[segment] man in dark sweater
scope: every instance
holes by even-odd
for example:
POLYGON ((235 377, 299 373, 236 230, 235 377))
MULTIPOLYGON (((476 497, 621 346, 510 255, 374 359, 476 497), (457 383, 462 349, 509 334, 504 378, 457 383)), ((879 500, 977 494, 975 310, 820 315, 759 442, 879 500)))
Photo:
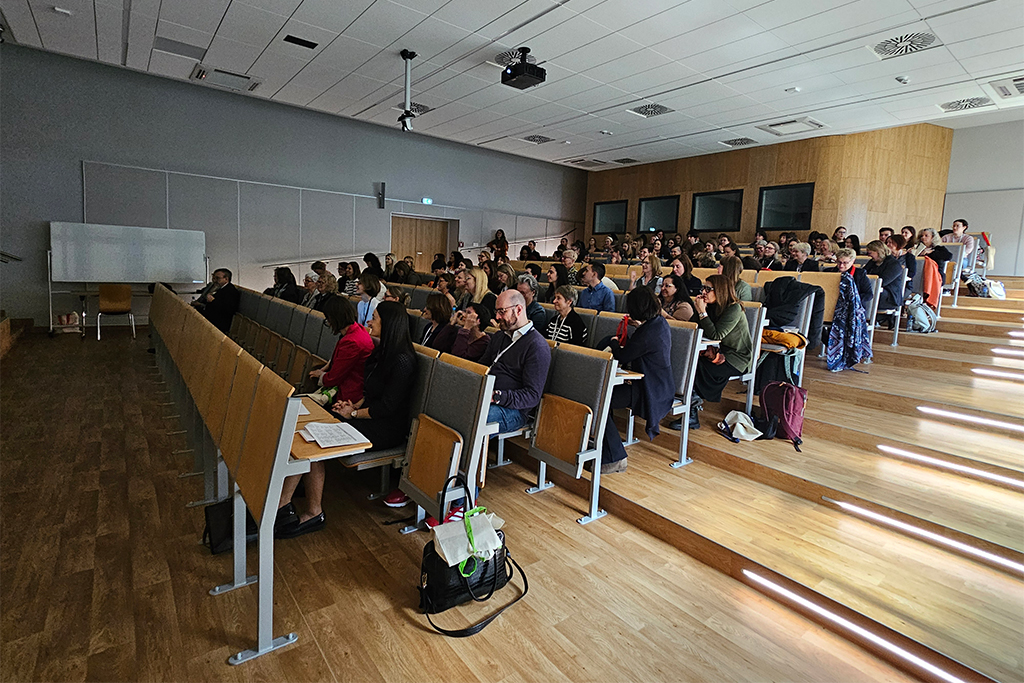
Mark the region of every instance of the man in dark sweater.
POLYGON ((229 333, 233 317, 239 308, 240 300, 240 292, 231 284, 232 272, 225 268, 214 270, 212 277, 212 281, 191 304, 196 308, 215 326, 225 334, 229 333))
POLYGON ((492 336, 488 349, 478 362, 489 367, 488 373, 496 378, 487 423, 499 423, 499 433, 515 431, 524 425, 529 414, 540 402, 546 381, 551 359, 551 352, 547 342, 527 316, 525 297, 517 290, 507 290, 497 297, 495 319, 502 332, 492 336))

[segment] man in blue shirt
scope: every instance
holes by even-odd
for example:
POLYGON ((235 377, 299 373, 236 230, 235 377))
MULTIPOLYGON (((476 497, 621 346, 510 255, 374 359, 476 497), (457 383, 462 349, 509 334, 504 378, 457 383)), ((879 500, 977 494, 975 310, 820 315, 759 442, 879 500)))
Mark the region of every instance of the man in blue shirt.
POLYGON ((605 285, 601 281, 605 274, 605 266, 600 263, 592 263, 586 265, 581 271, 581 282, 587 287, 579 293, 578 307, 600 311, 615 312, 615 300, 612 291, 605 285))

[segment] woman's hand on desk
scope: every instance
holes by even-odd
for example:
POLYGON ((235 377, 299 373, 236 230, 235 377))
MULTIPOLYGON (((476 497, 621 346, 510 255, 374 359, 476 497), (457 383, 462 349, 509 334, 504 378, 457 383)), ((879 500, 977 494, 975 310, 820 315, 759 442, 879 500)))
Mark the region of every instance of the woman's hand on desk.
POLYGON ((356 409, 355 405, 350 401, 341 400, 336 402, 333 406, 332 411, 347 419, 351 418, 356 409))

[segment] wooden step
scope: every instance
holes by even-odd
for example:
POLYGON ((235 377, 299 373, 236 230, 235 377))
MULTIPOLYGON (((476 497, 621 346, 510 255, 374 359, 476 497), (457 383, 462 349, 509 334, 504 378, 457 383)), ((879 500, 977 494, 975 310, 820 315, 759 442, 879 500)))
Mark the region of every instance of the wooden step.
MULTIPOLYGON (((981 334, 972 334, 936 331, 928 334, 908 332, 901 328, 898 338, 898 345, 902 347, 957 352, 969 355, 992 355, 991 349, 995 347, 1010 347, 1024 349, 1024 337, 1018 338, 1013 337, 1004 332, 1002 336, 985 336, 981 334)), ((893 332, 879 329, 875 331, 874 346, 890 345, 893 338, 893 332)))
POLYGON ((1007 337, 1011 331, 1024 331, 1024 324, 1017 322, 1005 322, 961 319, 941 317, 938 322, 937 327, 938 331, 944 332, 970 334, 981 336, 1007 337))
POLYGON ((1009 297, 1005 299, 984 298, 969 296, 964 296, 961 294, 958 298, 958 308, 984 308, 1024 312, 1024 299, 1013 298, 1009 297))
MULTIPOLYGON (((856 369, 869 371, 871 366, 894 366, 920 370, 926 372, 956 372, 968 374, 976 367, 983 367, 1018 372, 1024 371, 1024 359, 1010 356, 998 356, 992 353, 972 355, 950 351, 926 350, 901 345, 897 347, 876 341, 872 348, 873 355, 870 363, 856 369)), ((815 356, 807 358, 807 365, 811 364, 824 368, 824 360, 815 356)))
POLYGON ((952 306, 951 299, 946 298, 943 303, 940 313, 940 320, 981 321, 1015 323, 1019 325, 1024 319, 1024 312, 1008 310, 986 306, 952 306))

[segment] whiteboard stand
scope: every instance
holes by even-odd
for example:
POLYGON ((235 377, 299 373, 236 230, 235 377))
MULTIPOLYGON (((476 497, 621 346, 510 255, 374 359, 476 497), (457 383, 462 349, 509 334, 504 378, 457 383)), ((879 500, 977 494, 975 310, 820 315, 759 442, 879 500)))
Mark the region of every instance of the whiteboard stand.
POLYGON ((58 331, 71 330, 77 330, 80 334, 81 339, 85 340, 86 330, 86 295, 83 293, 79 295, 81 306, 81 316, 78 325, 60 325, 55 323, 55 319, 53 307, 53 294, 72 294, 71 290, 53 290, 52 269, 52 250, 47 250, 48 284, 49 318, 49 335, 52 337, 56 335, 58 331))

